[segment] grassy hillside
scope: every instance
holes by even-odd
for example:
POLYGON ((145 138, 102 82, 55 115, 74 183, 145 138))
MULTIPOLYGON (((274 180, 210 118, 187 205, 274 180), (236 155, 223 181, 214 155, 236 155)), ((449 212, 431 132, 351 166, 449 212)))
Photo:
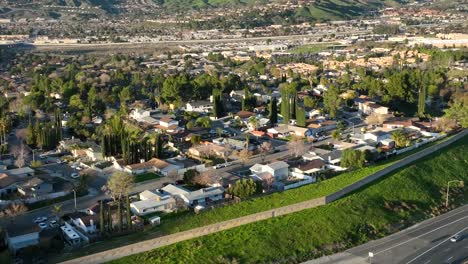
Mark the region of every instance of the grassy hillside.
MULTIPOLYGON (((377 183, 329 205, 247 225, 196 239, 191 240, 117 260, 111 263, 227 263, 234 260, 240 263, 294 263, 339 251, 394 232, 404 227, 438 214, 443 211, 444 192, 447 181, 456 179, 467 181, 466 169, 468 165, 468 136, 452 145, 385 178, 377 183)), ((468 196, 468 192, 460 188, 452 188, 452 207, 465 201, 468 196)))
MULTIPOLYGON (((186 11, 194 9, 202 9, 220 7, 229 7, 233 8, 240 7, 245 7, 251 5, 260 5, 273 2, 286 2, 283 0, 38 0, 34 1, 30 0, 24 0, 14 1, 10 0, 6 3, 13 3, 30 4, 31 11, 39 9, 42 5, 46 5, 74 7, 97 7, 107 14, 114 14, 123 12, 120 6, 124 6, 136 8, 161 7, 169 11, 186 11)), ((385 6, 395 5, 399 1, 405 0, 318 0, 303 8, 298 9, 295 15, 305 18, 322 19, 339 19, 348 18, 365 14, 367 11, 385 6)))

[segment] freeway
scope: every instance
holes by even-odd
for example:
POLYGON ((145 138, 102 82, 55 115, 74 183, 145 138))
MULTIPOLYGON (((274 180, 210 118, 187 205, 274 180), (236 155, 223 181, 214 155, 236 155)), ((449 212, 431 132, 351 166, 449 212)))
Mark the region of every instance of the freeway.
POLYGON ((414 264, 464 263, 468 263, 468 204, 434 218, 429 219, 397 233, 381 239, 373 241, 337 254, 306 262, 306 264, 327 264, 331 263, 350 264, 366 263, 381 264, 395 264, 399 263, 414 264), (462 240, 458 242, 451 242, 450 239, 455 234, 461 234, 462 240), (373 258, 369 260, 369 252, 373 252, 373 258))

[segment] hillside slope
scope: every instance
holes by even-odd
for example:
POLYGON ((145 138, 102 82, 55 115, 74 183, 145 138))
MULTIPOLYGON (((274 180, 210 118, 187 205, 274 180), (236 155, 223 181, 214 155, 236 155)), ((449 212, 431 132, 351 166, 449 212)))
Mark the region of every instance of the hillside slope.
MULTIPOLYGON (((82 9, 87 11, 110 15, 132 13, 143 13, 154 10, 162 10, 170 12, 183 12, 193 10, 197 10, 222 7, 231 8, 239 8, 251 6, 258 6, 270 3, 285 3, 285 0, 0 0, 0 6, 13 9, 17 8, 23 11, 37 12, 42 11, 46 14, 51 11, 61 13, 65 7, 70 8, 82 9)), ((364 14, 368 11, 387 6, 394 6, 407 0, 317 0, 308 2, 307 1, 304 7, 296 9, 295 16, 318 19, 329 18, 348 18, 364 14)))

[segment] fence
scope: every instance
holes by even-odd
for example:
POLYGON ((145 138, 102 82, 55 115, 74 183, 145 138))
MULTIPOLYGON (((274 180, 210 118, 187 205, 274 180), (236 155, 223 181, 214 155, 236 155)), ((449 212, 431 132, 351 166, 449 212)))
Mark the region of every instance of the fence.
POLYGON ((284 186, 284 190, 288 190, 290 189, 297 188, 304 185, 313 183, 317 180, 315 179, 317 178, 304 175, 304 180, 291 184, 287 185, 284 186))
POLYGON ((414 154, 392 165, 338 191, 330 195, 286 206, 242 217, 197 228, 133 244, 82 257, 70 260, 62 263, 74 264, 89 263, 101 263, 150 250, 182 241, 210 234, 255 222, 312 208, 328 204, 376 180, 381 178, 389 173, 409 164, 434 152, 452 143, 468 134, 468 130, 465 130, 450 139, 414 154))

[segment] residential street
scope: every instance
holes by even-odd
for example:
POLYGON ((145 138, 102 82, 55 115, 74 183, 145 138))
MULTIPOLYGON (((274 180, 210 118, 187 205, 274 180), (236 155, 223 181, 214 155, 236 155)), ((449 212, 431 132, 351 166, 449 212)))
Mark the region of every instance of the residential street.
POLYGON ((440 216, 427 220, 395 234, 348 250, 343 253, 337 254, 306 262, 308 264, 317 264, 338 263, 347 264, 370 263, 378 264, 409 263, 415 264, 448 263, 466 263, 468 260, 468 205, 466 205, 440 216), (461 234, 464 239, 455 243, 450 241, 450 237, 456 234, 461 234), (369 252, 373 252, 374 256, 370 262, 369 257, 369 252))

